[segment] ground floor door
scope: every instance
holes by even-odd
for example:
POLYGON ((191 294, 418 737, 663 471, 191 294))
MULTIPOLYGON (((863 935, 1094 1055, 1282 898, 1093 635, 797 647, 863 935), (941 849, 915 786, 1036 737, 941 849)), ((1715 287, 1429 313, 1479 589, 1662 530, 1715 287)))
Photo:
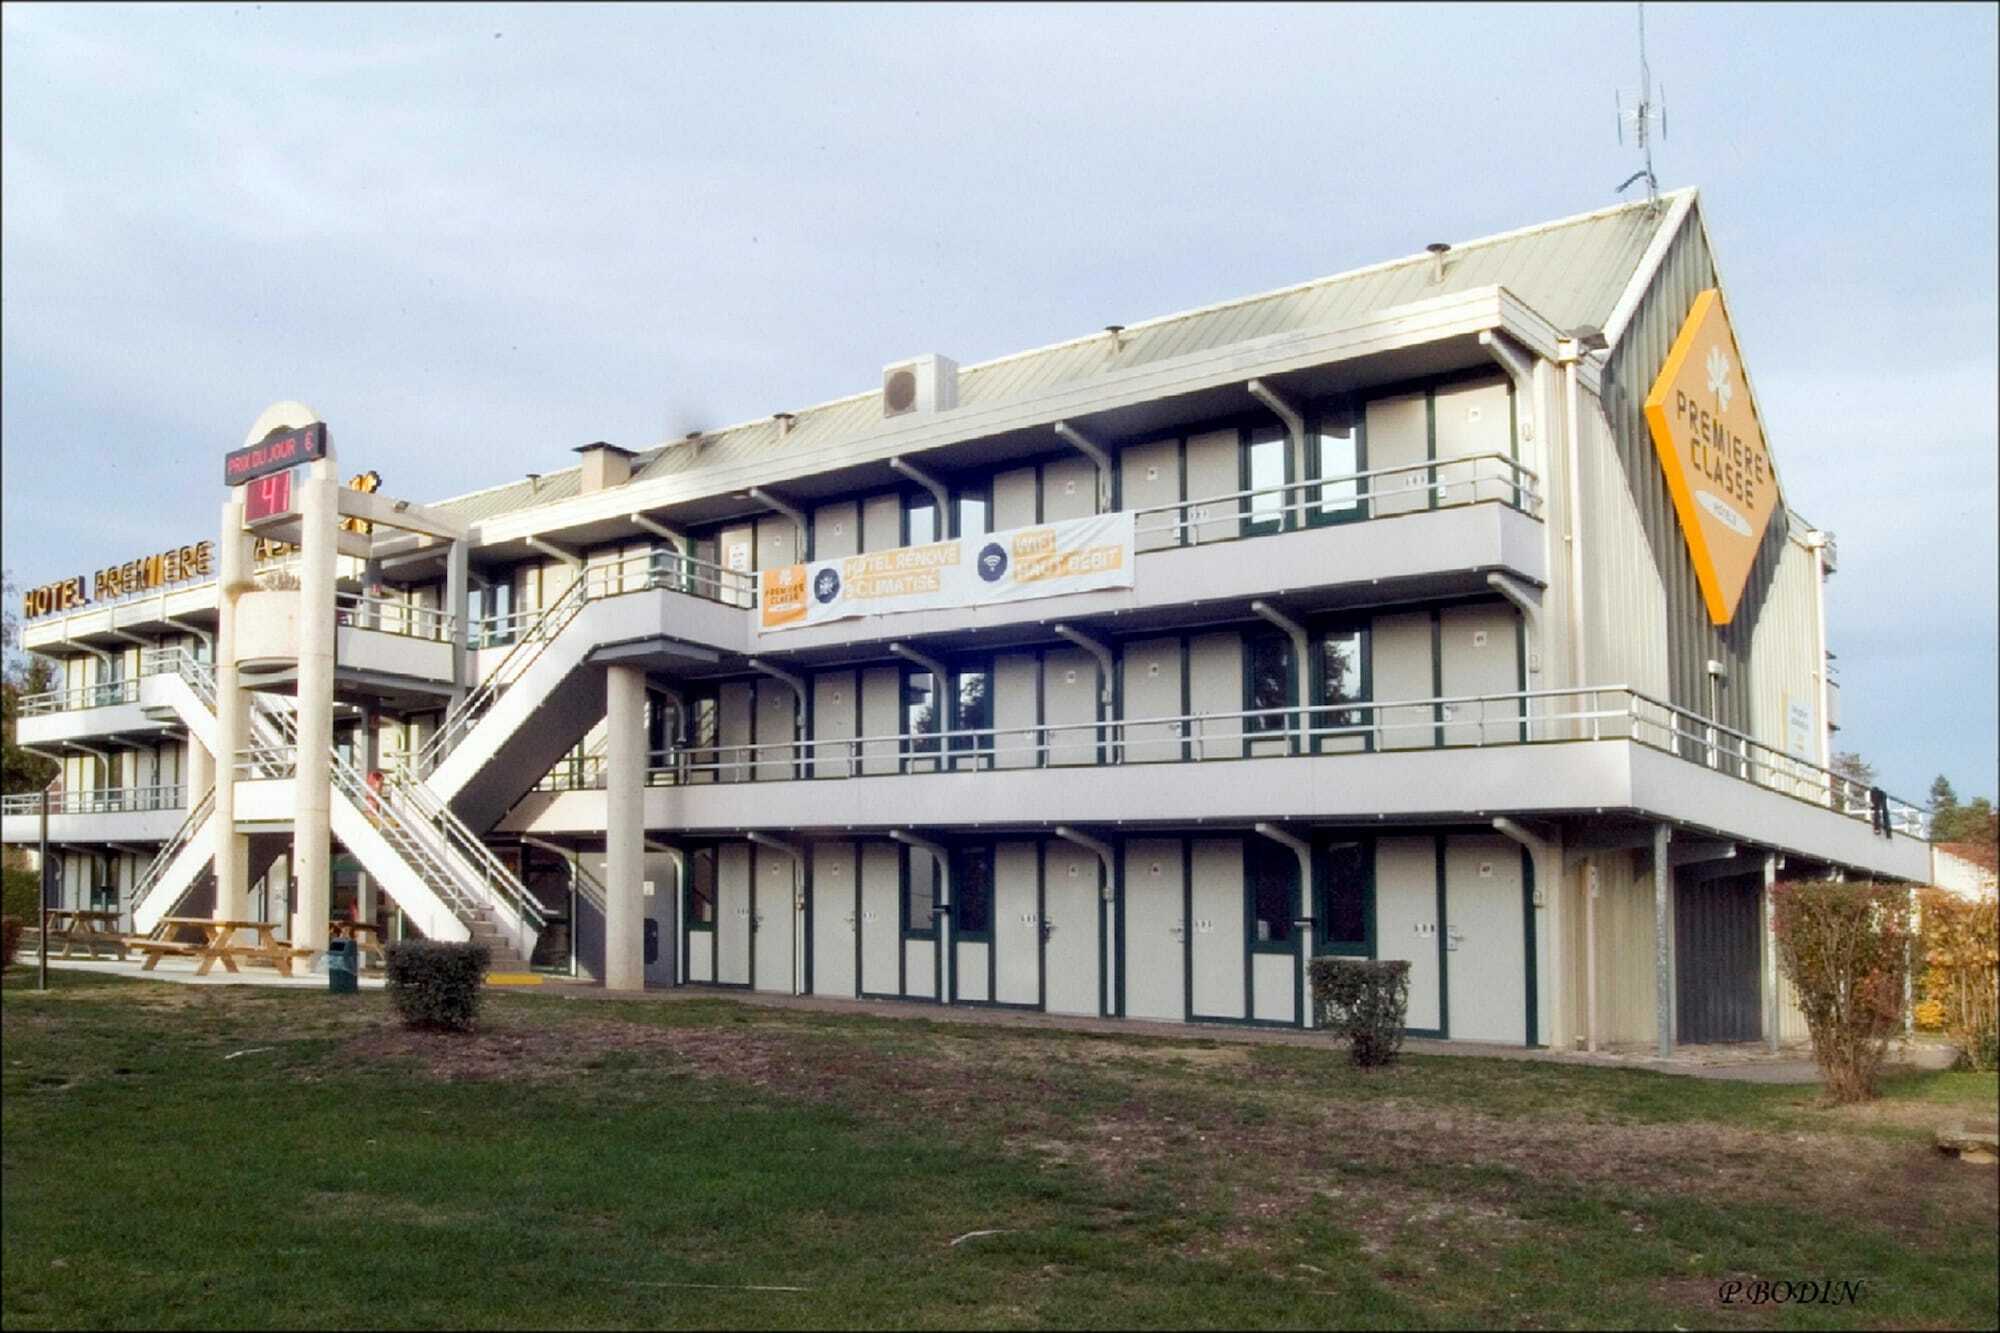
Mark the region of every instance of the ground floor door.
POLYGON ((1190 846, 1191 958, 1190 1004, 1196 1018, 1242 1020, 1248 1016, 1246 973, 1246 930, 1242 843, 1236 839, 1195 839, 1190 846))
POLYGON ((754 922, 752 895, 752 861, 750 845, 741 843, 724 843, 717 848, 716 981, 728 985, 747 985, 751 984, 754 922))
POLYGON ((793 994, 799 989, 797 980, 804 968, 799 936, 798 886, 800 873, 795 858, 785 851, 761 845, 754 848, 755 887, 753 909, 755 990, 793 994))
POLYGON ((1042 876, 1040 845, 1032 841, 1000 842, 995 849, 994 921, 993 930, 995 1002, 1008 1005, 1040 1006, 1042 966, 1041 888, 1042 876))
POLYGON ((1411 1032, 1440 1035, 1444 1026, 1443 971, 1440 961, 1440 892, 1437 839, 1431 836, 1378 838, 1376 846, 1376 934, 1378 958, 1406 960, 1410 965, 1406 1024, 1411 1032))
POLYGON ((859 912, 859 885, 857 847, 851 842, 817 843, 811 852, 811 929, 812 950, 811 991, 818 995, 851 996, 857 994, 857 959, 859 912))
POLYGON ((1446 842, 1445 870, 1446 992, 1449 998, 1449 1036, 1456 1039, 1523 1045, 1530 1043, 1527 923, 1533 910, 1525 900, 1525 879, 1521 846, 1506 837, 1451 835, 1446 842))
POLYGON ((1686 1043, 1757 1041, 1763 1036, 1760 997, 1762 872, 1754 874, 1702 879, 1677 875, 1674 928, 1678 1041, 1686 1043))
POLYGON ((1179 1022, 1185 1018, 1185 911, 1182 843, 1176 839, 1133 839, 1124 846, 1125 932, 1123 958, 1126 1012, 1129 1017, 1179 1022))
POLYGON ((1043 922, 1046 1007, 1052 1013, 1101 1015, 1101 902, 1102 863, 1094 851, 1065 841, 1047 842, 1043 922))
POLYGON ((901 862, 898 847, 893 843, 869 841, 861 844, 861 987, 864 994, 893 997, 901 995, 901 862))

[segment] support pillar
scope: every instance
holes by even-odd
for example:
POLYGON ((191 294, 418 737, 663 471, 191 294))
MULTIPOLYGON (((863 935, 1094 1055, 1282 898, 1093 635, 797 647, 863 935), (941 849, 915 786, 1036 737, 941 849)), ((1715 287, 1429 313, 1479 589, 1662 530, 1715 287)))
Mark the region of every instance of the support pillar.
POLYGON ((471 632, 469 542, 463 538, 450 541, 447 557, 446 598, 446 612, 450 618, 450 639, 452 650, 453 688, 450 704, 455 707, 462 702, 467 690, 469 646, 471 632))
POLYGON ((1780 1006, 1774 907, 1772 896, 1776 881, 1777 857, 1775 853, 1768 853, 1764 856, 1762 879, 1762 945, 1764 1020, 1766 1048, 1774 1054, 1779 1050, 1781 1006, 1780 1006))
MULTIPOLYGON (((364 776, 381 768, 380 728, 381 718, 376 711, 370 709, 364 712, 361 724, 362 771, 364 776)), ((376 883, 364 866, 357 875, 356 920, 368 923, 375 922, 378 908, 376 883)))
POLYGON ((607 823, 606 836, 604 987, 609 990, 639 991, 644 989, 643 917, 645 748, 645 674, 640 667, 612 665, 605 668, 607 709, 606 766, 607 823))
POLYGON ((339 517, 335 463, 330 455, 312 463, 302 487, 298 635, 297 713, 298 747, 294 781, 293 871, 297 886, 290 937, 294 947, 325 951, 329 938, 332 862, 330 822, 331 770, 327 757, 333 743, 336 560, 339 517))
MULTIPOLYGON (((211 774, 215 792, 212 856, 216 881, 214 920, 242 919, 248 916, 249 837, 236 833, 234 797, 238 755, 248 741, 247 697, 241 687, 236 661, 235 629, 238 597, 254 588, 253 540, 243 527, 243 504, 234 493, 221 507, 218 547, 218 624, 215 667, 217 727, 211 774)), ((200 742, 191 737, 190 752, 200 748, 200 742)), ((190 786, 190 803, 198 799, 190 786)))
POLYGON ((1652 843, 1652 869, 1655 893, 1655 947, 1657 1052, 1661 1059, 1672 1056, 1674 1038, 1670 899, 1673 877, 1669 857, 1670 827, 1662 824, 1655 826, 1652 843))
POLYGON ((215 784, 216 765, 214 756, 200 738, 190 731, 184 745, 183 776, 186 807, 191 811, 215 784))

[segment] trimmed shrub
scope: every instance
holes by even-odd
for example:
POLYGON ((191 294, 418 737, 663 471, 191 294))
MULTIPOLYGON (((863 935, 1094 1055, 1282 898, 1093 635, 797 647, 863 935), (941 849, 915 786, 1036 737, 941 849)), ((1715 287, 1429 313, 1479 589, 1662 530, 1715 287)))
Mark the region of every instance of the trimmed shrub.
POLYGON ((481 944, 430 941, 398 941, 385 948, 387 985, 393 1003, 406 1027, 450 1031, 469 1031, 476 1020, 491 953, 481 944))
POLYGON ((1907 969, 1913 943, 1909 888, 1898 885, 1819 881, 1778 884, 1772 892, 1773 916, 1780 965, 1793 986, 1810 1031, 1815 1058, 1832 1100, 1843 1103, 1872 1099, 1890 1039, 1900 1032, 1907 969))
POLYGON ((1960 1049, 1962 1064, 1981 1071, 1994 1071, 2000 1042, 2000 907, 1992 895, 1970 900, 1935 888, 1920 891, 1920 933, 1922 968, 1918 989, 1923 998, 1915 1008, 1917 1025, 1946 1033, 1960 1049))
POLYGON ((14 916, 0 916, 0 968, 11 967, 14 963, 18 947, 23 931, 23 923, 14 916))
POLYGON ((1406 1025, 1410 963, 1406 960, 1380 960, 1321 958, 1309 964, 1316 1023, 1348 1040, 1351 1063, 1361 1066, 1381 1066, 1394 1060, 1400 1048, 1406 1025))
POLYGON ((9 866, 4 871, 4 889, 0 889, 0 914, 10 916, 25 924, 39 920, 41 893, 39 876, 36 871, 21 867, 9 866))

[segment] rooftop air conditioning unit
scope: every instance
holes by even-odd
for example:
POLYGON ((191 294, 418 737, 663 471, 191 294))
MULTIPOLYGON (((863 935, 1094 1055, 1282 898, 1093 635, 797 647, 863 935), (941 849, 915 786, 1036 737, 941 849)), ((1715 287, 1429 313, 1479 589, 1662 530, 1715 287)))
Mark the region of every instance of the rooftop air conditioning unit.
POLYGON ((949 411, 957 406, 958 365, 953 359, 935 354, 929 354, 886 366, 883 373, 883 414, 885 418, 949 411))

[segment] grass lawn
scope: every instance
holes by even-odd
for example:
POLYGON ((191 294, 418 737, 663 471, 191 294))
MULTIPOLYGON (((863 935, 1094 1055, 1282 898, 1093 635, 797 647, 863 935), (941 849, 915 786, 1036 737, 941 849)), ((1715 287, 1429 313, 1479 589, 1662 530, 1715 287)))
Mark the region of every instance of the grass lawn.
POLYGON ((44 996, 15 968, 1 997, 5 1327, 1110 1326, 1995 1327, 2000 1300, 1996 1171, 1942 1159, 1928 1144, 1937 1125, 1996 1115, 1996 1080, 1964 1073, 1899 1075, 1880 1104, 1822 1109, 1813 1090, 1467 1057, 1412 1057, 1391 1071, 1354 1072, 1339 1051, 806 1014, 703 998, 620 1002, 550 993, 491 993, 481 1033, 457 1039, 403 1033, 378 994, 187 987, 60 971, 44 996), (1722 1305, 1721 1282, 1825 1278, 1860 1284, 1854 1304, 1722 1305))

